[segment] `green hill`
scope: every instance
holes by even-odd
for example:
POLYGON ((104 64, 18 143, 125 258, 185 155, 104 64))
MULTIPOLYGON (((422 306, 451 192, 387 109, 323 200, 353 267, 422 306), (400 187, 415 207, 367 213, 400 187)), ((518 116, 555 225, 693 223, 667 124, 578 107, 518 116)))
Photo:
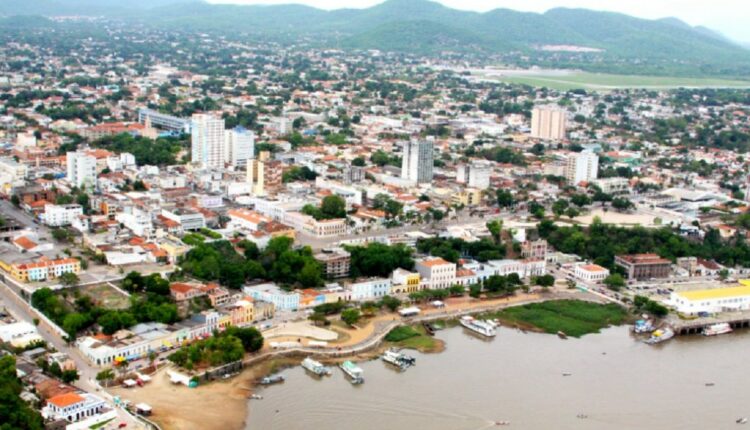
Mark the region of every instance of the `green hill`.
POLYGON ((507 61, 525 65, 576 67, 591 71, 648 74, 695 76, 715 75, 746 79, 750 74, 750 50, 734 43, 710 29, 691 26, 675 18, 645 20, 621 14, 580 9, 553 9, 543 14, 519 12, 507 9, 497 9, 484 13, 456 10, 428 0, 389 0, 367 9, 343 9, 327 11, 299 5, 282 5, 274 6, 210 4, 196 0, 132 0, 124 4, 118 0, 4 0, 0 5, 0 14, 38 14, 49 15, 58 13, 102 14, 121 19, 138 20, 157 27, 185 30, 222 32, 236 37, 275 38, 281 41, 303 39, 322 47, 341 47, 353 49, 374 49, 432 54, 447 50, 479 54, 505 54, 507 61), (600 52, 573 52, 541 50, 543 45, 571 45, 596 49, 600 52))

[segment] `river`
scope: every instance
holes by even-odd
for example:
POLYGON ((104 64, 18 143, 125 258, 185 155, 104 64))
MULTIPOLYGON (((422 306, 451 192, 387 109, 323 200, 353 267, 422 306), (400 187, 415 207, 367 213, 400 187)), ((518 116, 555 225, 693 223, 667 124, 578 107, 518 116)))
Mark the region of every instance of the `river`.
POLYGON ((709 338, 695 336, 677 338, 659 346, 648 346, 634 339, 625 326, 606 329, 601 333, 564 341, 553 335, 520 332, 514 329, 499 328, 496 339, 487 342, 459 327, 438 332, 438 337, 446 341, 447 350, 438 354, 410 354, 417 357, 417 364, 401 374, 380 360, 358 363, 364 370, 365 384, 352 386, 337 367, 328 378, 316 380, 299 367, 285 370, 286 382, 259 391, 265 399, 251 401, 247 429, 252 430, 340 430, 470 430, 495 428, 494 421, 510 420, 512 429, 737 429, 736 418, 750 416, 748 354, 750 350, 750 330, 709 338))

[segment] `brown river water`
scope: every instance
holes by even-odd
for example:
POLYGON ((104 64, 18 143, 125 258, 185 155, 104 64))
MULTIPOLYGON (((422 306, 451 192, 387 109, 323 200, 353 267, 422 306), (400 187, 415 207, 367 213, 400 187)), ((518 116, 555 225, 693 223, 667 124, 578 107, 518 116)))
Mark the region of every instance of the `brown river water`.
POLYGON ((417 358, 417 365, 401 373, 381 360, 357 363, 364 369, 365 384, 352 386, 339 368, 334 368, 332 376, 318 380, 299 367, 282 371, 287 378, 284 383, 260 390, 263 400, 251 400, 247 430, 416 430, 472 430, 496 428, 537 429, 739 429, 746 427, 735 422, 740 417, 750 417, 750 331, 746 330, 712 338, 697 336, 676 338, 661 345, 649 346, 632 337, 623 325, 577 339, 562 340, 553 335, 520 332, 514 329, 500 328, 496 337, 488 342, 459 327, 438 332, 437 336, 446 342, 447 350, 438 354, 409 353, 417 358), (496 426, 495 421, 510 421, 507 427, 496 426))

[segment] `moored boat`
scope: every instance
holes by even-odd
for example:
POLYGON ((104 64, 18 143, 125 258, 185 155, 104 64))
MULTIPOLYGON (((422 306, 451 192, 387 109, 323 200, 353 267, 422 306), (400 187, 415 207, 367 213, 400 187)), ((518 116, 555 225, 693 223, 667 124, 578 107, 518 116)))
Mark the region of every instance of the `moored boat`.
POLYGON ((728 323, 717 323, 705 328, 703 331, 703 336, 712 336, 724 334, 729 333, 733 331, 731 327, 728 323))
POLYGON ((360 384, 364 382, 363 374, 363 370, 354 363, 350 361, 345 361, 339 365, 339 366, 345 374, 349 376, 351 384, 360 384))
POLYGON ((305 369, 309 371, 318 376, 326 376, 331 375, 331 371, 329 367, 325 366, 321 363, 308 357, 302 361, 301 366, 305 369))
POLYGON ((476 319, 470 316, 463 316, 460 320, 460 324, 464 327, 474 332, 482 335, 488 337, 494 337, 496 334, 496 325, 492 322, 485 321, 476 319))
POLYGON ((261 385, 269 385, 282 382, 286 379, 283 375, 273 375, 266 377, 262 378, 259 382, 261 385))
POLYGON ((650 344, 657 344, 668 340, 672 338, 675 334, 673 330, 669 328, 655 330, 649 338, 644 341, 645 343, 650 344))
POLYGON ((633 329, 634 333, 639 334, 649 333, 653 331, 654 327, 651 321, 643 319, 636 321, 633 329))
POLYGON ((382 360, 386 362, 395 366, 399 367, 402 371, 415 364, 416 360, 415 358, 399 352, 395 350, 389 349, 381 356, 382 360))

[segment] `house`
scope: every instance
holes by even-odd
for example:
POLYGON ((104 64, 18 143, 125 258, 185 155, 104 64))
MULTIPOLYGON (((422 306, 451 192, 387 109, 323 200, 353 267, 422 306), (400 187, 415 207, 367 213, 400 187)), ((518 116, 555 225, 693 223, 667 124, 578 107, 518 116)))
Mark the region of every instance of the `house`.
POLYGON ((586 265, 577 265, 574 270, 574 274, 575 278, 581 281, 589 283, 598 283, 603 281, 610 274, 609 270, 601 266, 594 264, 588 264, 586 265))
POLYGON ((313 255, 314 259, 321 264, 323 271, 323 276, 328 279, 340 278, 349 276, 351 260, 351 254, 342 248, 327 248, 313 255))
POLYGON ((615 256, 615 264, 624 268, 628 279, 644 280, 645 279, 668 277, 671 272, 671 261, 663 258, 656 254, 633 254, 631 255, 621 255, 615 256))
POLYGON ((436 258, 427 258, 416 262, 415 269, 420 275, 427 288, 434 289, 441 289, 448 288, 454 285, 456 280, 456 265, 438 257, 436 258))
POLYGON ((420 288, 421 277, 419 273, 412 272, 401 268, 396 268, 391 275, 391 291, 395 294, 406 294, 418 291, 420 288))
POLYGON ((283 310, 295 310, 299 309, 300 303, 300 294, 294 291, 290 292, 283 290, 273 283, 266 283, 257 285, 243 287, 243 292, 256 300, 260 300, 272 303, 276 309, 283 310))
POLYGON ((364 301, 378 299, 390 294, 391 288, 391 280, 387 278, 371 278, 350 284, 347 289, 351 292, 347 298, 351 301, 364 301))
POLYGON ((206 292, 198 287, 193 285, 182 283, 174 283, 170 285, 170 293, 171 297, 175 300, 175 302, 179 303, 191 300, 195 298, 205 296, 206 292))
POLYGON ((71 392, 55 396, 47 400, 47 404, 42 410, 42 415, 47 419, 55 420, 60 419, 70 422, 77 422, 96 415, 104 411, 107 406, 106 402, 97 395, 89 393, 73 393, 71 392))
POLYGON ((68 258, 52 260, 45 257, 41 257, 35 262, 12 264, 10 273, 13 278, 21 282, 26 282, 43 281, 60 277, 63 273, 73 273, 77 275, 80 273, 80 260, 73 258, 68 258))

